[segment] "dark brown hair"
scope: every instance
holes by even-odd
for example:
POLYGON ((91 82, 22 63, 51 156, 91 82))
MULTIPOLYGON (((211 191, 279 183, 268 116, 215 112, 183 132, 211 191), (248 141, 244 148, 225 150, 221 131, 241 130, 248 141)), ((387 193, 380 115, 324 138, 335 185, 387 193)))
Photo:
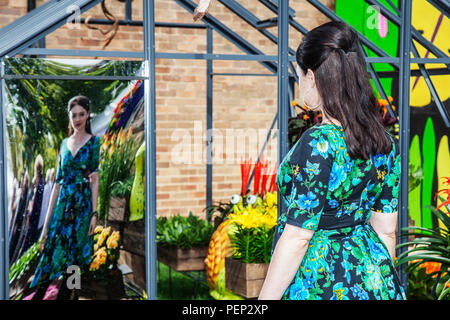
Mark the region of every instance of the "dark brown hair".
POLYGON ((35 162, 35 177, 38 176, 40 177, 38 178, 42 178, 44 166, 44 164, 42 156, 40 154, 36 157, 35 162))
MULTIPOLYGON (((79 95, 74 97, 69 100, 68 104, 68 108, 67 112, 69 113, 74 106, 78 105, 82 107, 89 113, 90 111, 90 99, 85 96, 83 96, 79 95)), ((85 129, 87 133, 92 134, 91 129, 90 118, 89 116, 86 122, 86 126, 85 129)), ((70 137, 73 133, 73 128, 69 120, 69 130, 68 134, 70 137)))
POLYGON ((296 53, 297 64, 305 75, 310 68, 314 73, 316 84, 323 103, 324 113, 336 119, 341 123, 344 130, 348 152, 351 158, 369 159, 370 155, 375 155, 380 152, 385 154, 391 151, 391 142, 384 128, 379 119, 381 110, 371 85, 364 58, 356 31, 350 26, 343 22, 328 22, 308 32, 299 46, 296 53))

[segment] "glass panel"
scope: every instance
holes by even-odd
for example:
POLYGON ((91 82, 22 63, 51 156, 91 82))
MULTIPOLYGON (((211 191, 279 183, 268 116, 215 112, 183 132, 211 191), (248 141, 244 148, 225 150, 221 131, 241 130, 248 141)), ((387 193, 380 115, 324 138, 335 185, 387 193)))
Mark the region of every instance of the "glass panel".
MULTIPOLYGON (((8 171, 10 286, 10 299, 73 299, 76 295, 81 299, 140 299, 145 288, 144 170, 145 166, 143 80, 69 80, 7 79, 5 83, 5 102, 8 171), (98 213, 97 221, 92 217, 96 206, 98 213)), ((86 74, 123 76, 119 69, 131 77, 131 70, 139 71, 139 65, 123 64, 107 61, 94 65, 85 65, 85 60, 70 60, 71 64, 39 59, 9 59, 7 65, 18 74, 86 74)))

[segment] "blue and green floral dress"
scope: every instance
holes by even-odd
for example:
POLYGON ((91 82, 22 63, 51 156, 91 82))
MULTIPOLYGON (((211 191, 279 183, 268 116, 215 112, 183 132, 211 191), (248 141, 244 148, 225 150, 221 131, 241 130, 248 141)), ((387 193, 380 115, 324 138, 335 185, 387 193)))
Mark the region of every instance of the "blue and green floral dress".
POLYGON ((92 216, 92 202, 89 175, 98 170, 99 163, 100 139, 93 135, 79 150, 74 156, 67 146, 67 138, 62 142, 58 159, 58 167, 55 182, 61 186, 59 195, 52 215, 48 225, 47 236, 43 252, 30 287, 40 284, 46 284, 64 274, 69 266, 76 265, 82 268, 90 264, 93 247, 93 236, 88 235, 90 223, 92 216))
POLYGON ((279 167, 277 175, 277 185, 286 205, 286 211, 279 215, 274 238, 274 247, 282 233, 286 223, 306 229, 315 231, 299 269, 282 298, 289 300, 335 300, 402 299, 406 298, 387 248, 369 223, 371 211, 390 213, 397 211, 400 174, 400 157, 397 142, 388 132, 394 146, 389 154, 379 154, 366 161, 359 159, 351 159, 347 151, 343 128, 332 124, 319 124, 305 131, 299 140, 287 154, 279 167))

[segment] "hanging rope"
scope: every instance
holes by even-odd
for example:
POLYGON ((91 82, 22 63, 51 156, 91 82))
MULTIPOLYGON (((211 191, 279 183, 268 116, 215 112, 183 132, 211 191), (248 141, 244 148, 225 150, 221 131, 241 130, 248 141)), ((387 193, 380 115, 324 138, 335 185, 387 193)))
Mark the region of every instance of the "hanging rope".
POLYGON ((85 25, 90 29, 101 31, 102 35, 106 36, 105 42, 103 45, 102 50, 104 50, 111 42, 117 33, 119 26, 119 21, 106 7, 105 1, 101 2, 101 6, 103 13, 108 20, 113 22, 112 27, 106 30, 103 30, 95 25, 89 24, 89 21, 93 18, 90 16, 88 16, 85 21, 85 25))

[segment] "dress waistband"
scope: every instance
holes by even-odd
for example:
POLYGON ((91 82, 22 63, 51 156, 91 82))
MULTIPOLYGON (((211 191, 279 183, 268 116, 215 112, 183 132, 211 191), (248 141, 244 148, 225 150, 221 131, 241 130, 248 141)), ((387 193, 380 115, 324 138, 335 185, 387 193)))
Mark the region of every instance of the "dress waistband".
POLYGON ((319 229, 315 232, 317 233, 332 239, 348 237, 358 232, 363 230, 372 229, 371 225, 367 222, 363 222, 361 223, 348 226, 340 226, 336 228, 330 229, 320 229, 320 226, 319 229))
POLYGON ((84 184, 89 183, 89 179, 81 175, 76 175, 78 176, 65 177, 59 181, 58 182, 59 184, 64 185, 71 185, 76 184, 74 185, 80 184, 84 184))

